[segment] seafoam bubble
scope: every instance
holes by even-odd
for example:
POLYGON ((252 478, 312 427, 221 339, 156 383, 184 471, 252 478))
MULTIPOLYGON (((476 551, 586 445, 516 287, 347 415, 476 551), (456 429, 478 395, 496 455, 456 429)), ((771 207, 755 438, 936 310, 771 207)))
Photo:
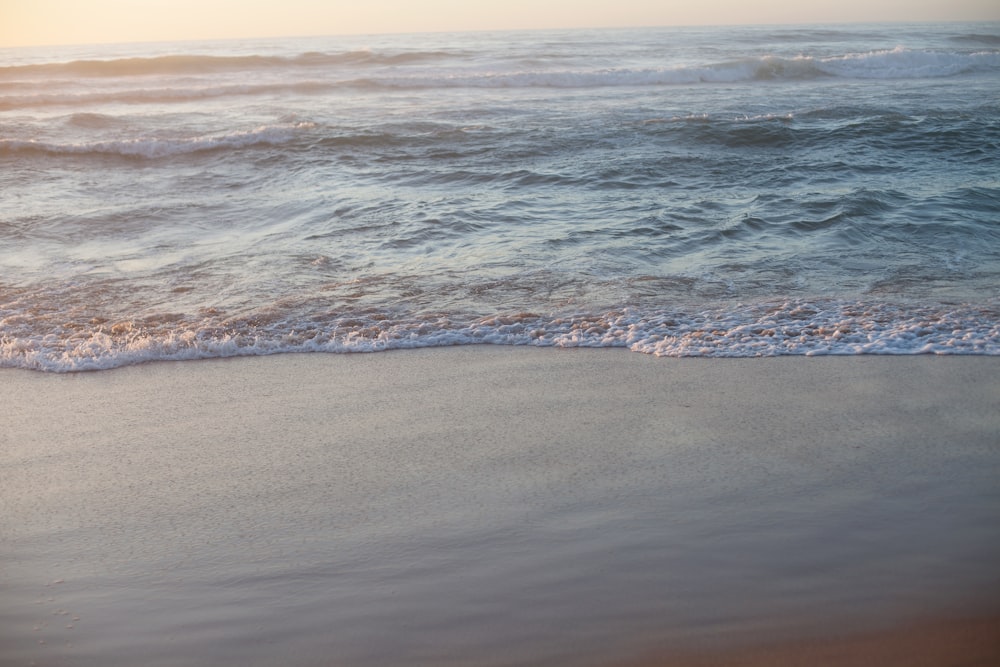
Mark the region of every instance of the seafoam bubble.
POLYGON ((289 314, 218 322, 203 320, 197 325, 167 318, 160 326, 121 327, 63 334, 26 330, 0 338, 0 366, 59 372, 97 370, 156 360, 182 360, 298 352, 342 353, 472 344, 525 345, 548 347, 615 347, 658 356, 747 357, 790 355, 932 354, 1000 355, 1000 304, 916 306, 832 300, 793 300, 719 306, 702 310, 648 310, 628 308, 600 313, 578 313, 555 316, 521 312, 469 318, 454 314, 427 317, 416 314, 382 313, 346 314, 323 318, 289 314))
POLYGON ((264 125, 251 129, 218 134, 170 139, 158 138, 137 138, 107 141, 72 143, 58 143, 33 140, 20 140, 0 139, 0 153, 31 152, 59 155, 95 155, 153 159, 223 149, 238 149, 256 146, 283 144, 293 140, 299 132, 315 128, 316 124, 308 121, 299 121, 291 123, 276 125, 264 125))

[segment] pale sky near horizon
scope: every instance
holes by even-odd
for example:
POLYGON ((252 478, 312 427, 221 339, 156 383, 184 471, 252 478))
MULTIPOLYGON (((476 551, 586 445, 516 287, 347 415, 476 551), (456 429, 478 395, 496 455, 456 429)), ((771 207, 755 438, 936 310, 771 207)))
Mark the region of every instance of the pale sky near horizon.
POLYGON ((0 47, 40 45, 321 35, 443 31, 695 25, 865 22, 890 21, 1000 21, 1000 2, 994 0, 740 0, 0 0, 0 47))

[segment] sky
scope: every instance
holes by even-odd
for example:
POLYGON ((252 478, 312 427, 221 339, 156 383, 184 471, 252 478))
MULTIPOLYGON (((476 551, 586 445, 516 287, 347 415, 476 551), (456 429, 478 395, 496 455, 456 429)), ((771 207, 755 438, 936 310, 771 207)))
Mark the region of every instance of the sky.
POLYGON ((972 20, 1000 20, 999 0, 0 0, 0 47, 43 45, 321 35, 443 31, 738 24, 972 20))

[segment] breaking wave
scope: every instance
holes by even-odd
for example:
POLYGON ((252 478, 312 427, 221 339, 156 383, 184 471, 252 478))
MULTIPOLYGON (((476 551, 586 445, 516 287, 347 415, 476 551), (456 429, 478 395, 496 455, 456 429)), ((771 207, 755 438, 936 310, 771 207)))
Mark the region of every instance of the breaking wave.
POLYGON ((180 324, 174 316, 157 325, 149 319, 102 324, 65 335, 27 329, 15 334, 18 317, 8 317, 7 334, 0 339, 0 366, 55 372, 99 370, 152 361, 183 360, 307 352, 344 353, 473 344, 524 345, 547 347, 625 348, 637 352, 670 357, 754 357, 787 355, 932 354, 1000 355, 1000 306, 945 305, 911 307, 862 302, 794 300, 722 307, 695 312, 627 309, 590 315, 579 314, 556 317, 519 313, 465 319, 441 314, 421 316, 394 316, 385 313, 334 317, 325 321, 303 319, 262 321, 251 318, 224 322, 180 324))
MULTIPOLYGON (((419 64, 421 60, 449 55, 435 52, 382 55, 359 52, 340 54, 305 54, 292 58, 254 56, 230 57, 172 56, 167 57, 21 66, 0 68, 0 81, 24 75, 58 73, 69 77, 88 73, 179 74, 204 68, 219 68, 268 70, 281 66, 300 69, 306 78, 287 77, 279 81, 232 83, 209 86, 181 86, 175 81, 160 87, 113 89, 97 92, 41 92, 0 96, 0 110, 49 106, 115 103, 141 104, 179 102, 229 96, 279 94, 319 95, 342 89, 553 88, 557 89, 751 83, 829 78, 860 79, 912 79, 952 77, 971 73, 1000 71, 1000 50, 961 53, 913 50, 899 47, 894 49, 829 57, 798 56, 794 57, 764 56, 704 65, 656 68, 485 70, 474 68, 428 72, 420 67, 412 69, 395 65, 419 64), (365 69, 358 64, 394 65, 387 69, 365 69)), ((25 81, 10 81, 4 86, 16 92, 28 86, 25 81)))

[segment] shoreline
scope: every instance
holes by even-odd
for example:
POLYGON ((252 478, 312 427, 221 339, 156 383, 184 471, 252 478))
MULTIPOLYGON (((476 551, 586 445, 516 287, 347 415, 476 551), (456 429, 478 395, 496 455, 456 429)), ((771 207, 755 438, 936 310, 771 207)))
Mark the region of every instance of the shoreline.
POLYGON ((0 617, 0 659, 79 664, 314 664, 334 654, 346 665, 409 664, 557 665, 668 664, 792 664, 807 654, 812 664, 845 664, 886 650, 916 658, 1000 655, 990 642, 1000 609, 1000 488, 1000 357, 784 357, 749 359, 656 358, 618 350, 469 346, 350 355, 285 355, 147 364, 94 373, 55 375, 1 368, 0 399, 10 408, 2 460, 6 481, 0 499, 5 596, 0 617))

